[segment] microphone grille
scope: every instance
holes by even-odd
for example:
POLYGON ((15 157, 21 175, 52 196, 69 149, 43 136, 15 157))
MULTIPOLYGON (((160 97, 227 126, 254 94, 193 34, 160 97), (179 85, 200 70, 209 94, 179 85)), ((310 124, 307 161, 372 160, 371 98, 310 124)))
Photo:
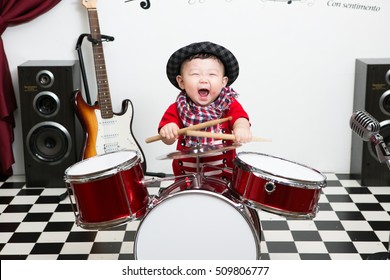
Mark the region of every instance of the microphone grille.
POLYGON ((350 123, 351 129, 361 137, 365 139, 369 138, 371 134, 378 133, 380 130, 380 123, 372 116, 368 113, 364 111, 355 111, 351 118, 350 123))

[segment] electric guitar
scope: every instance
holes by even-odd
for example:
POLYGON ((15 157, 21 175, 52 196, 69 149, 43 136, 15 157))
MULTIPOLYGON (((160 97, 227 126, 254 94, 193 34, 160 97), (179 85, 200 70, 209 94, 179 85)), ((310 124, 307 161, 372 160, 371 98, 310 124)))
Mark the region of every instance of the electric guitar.
POLYGON ((102 43, 97 10, 96 7, 96 0, 82 0, 82 3, 88 12, 89 23, 90 27, 94 61, 97 84, 97 102, 92 106, 85 102, 80 91, 78 89, 74 95, 75 111, 85 131, 85 139, 82 154, 83 159, 89 158, 98 155, 128 149, 138 151, 141 156, 141 160, 144 171, 146 171, 146 164, 143 152, 133 135, 132 130, 133 110, 133 106, 130 100, 123 100, 122 105, 121 112, 117 113, 113 112, 111 99, 102 43))

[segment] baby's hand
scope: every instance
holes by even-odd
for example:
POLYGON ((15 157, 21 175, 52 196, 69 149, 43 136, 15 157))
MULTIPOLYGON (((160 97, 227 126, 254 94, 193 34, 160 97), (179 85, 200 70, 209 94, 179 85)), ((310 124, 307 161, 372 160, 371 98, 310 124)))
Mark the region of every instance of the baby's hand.
POLYGON ((159 133, 162 138, 163 138, 162 140, 164 143, 169 145, 174 143, 178 137, 178 133, 179 127, 174 123, 168 123, 160 129, 159 133))
POLYGON ((235 142, 240 143, 244 143, 251 142, 252 140, 252 133, 250 129, 250 125, 247 119, 241 118, 235 122, 235 123, 233 127, 233 133, 235 137, 235 142))

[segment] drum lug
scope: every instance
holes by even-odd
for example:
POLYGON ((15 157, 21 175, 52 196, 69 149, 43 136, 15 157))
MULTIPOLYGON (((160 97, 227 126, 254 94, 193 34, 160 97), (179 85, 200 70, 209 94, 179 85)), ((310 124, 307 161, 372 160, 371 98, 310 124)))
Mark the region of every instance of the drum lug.
POLYGON ((245 209, 243 204, 239 203, 234 203, 234 204, 237 209, 238 210, 242 212, 245 210, 243 209, 245 209))
POLYGON ((275 191, 276 187, 276 184, 275 186, 274 182, 269 181, 265 183, 264 188, 267 193, 271 193, 275 191))

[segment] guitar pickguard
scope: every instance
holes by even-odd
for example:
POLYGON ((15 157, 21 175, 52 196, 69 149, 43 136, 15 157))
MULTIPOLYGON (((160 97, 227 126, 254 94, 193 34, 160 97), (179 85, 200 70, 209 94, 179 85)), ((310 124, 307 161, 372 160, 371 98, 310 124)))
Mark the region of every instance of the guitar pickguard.
POLYGON ((129 120, 131 120, 133 113, 131 109, 130 111, 131 106, 129 106, 129 110, 127 110, 124 114, 120 115, 116 115, 114 114, 112 118, 107 119, 103 119, 101 116, 100 110, 96 109, 94 111, 96 119, 98 124, 97 129, 96 144, 95 148, 98 155, 127 149, 139 151, 139 147, 130 130, 130 124, 129 120))

